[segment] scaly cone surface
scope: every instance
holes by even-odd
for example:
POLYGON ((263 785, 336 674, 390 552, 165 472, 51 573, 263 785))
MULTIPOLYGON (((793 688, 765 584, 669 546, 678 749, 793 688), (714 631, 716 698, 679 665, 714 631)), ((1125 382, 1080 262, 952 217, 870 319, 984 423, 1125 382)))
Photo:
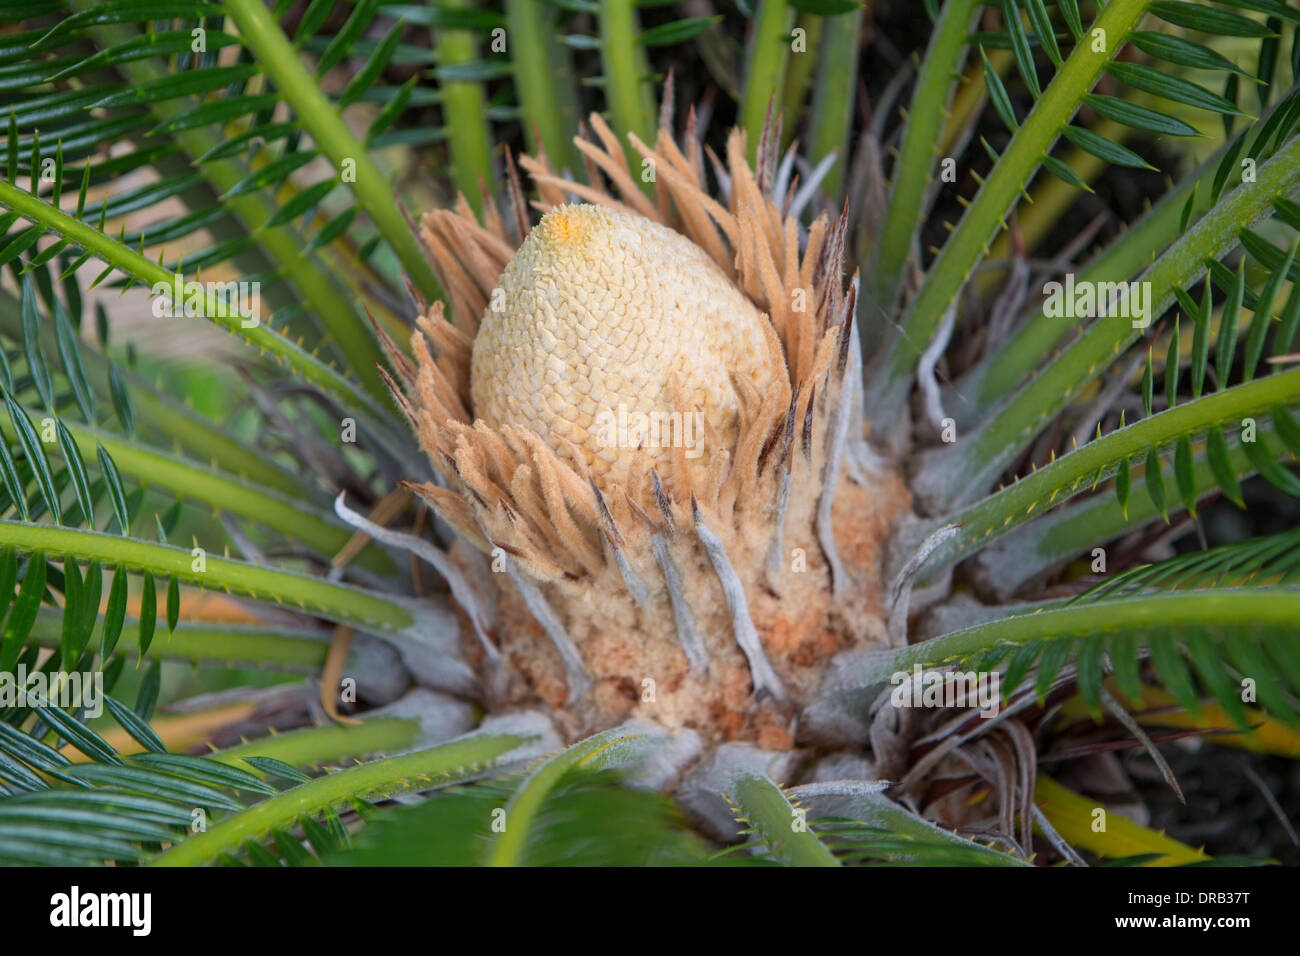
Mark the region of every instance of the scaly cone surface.
POLYGON ((704 481, 715 452, 730 453, 738 436, 739 401, 731 376, 743 376, 762 393, 787 375, 782 358, 768 354, 763 327, 767 320, 702 250, 676 231, 633 214, 593 205, 563 205, 545 214, 509 263, 483 317, 474 344, 470 378, 474 415, 492 428, 510 424, 529 428, 561 455, 578 451, 599 485, 625 483, 642 447, 646 461, 671 485, 675 447, 682 446, 693 480, 704 481))

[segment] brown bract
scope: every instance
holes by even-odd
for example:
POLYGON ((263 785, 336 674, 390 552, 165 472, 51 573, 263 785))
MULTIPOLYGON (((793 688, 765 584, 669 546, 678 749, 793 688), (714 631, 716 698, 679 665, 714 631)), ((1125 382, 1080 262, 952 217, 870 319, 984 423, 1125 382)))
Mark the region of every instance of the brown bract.
POLYGON ((881 641, 881 542, 909 499, 896 474, 842 482, 859 393, 850 341, 856 286, 842 283, 845 219, 818 218, 803 235, 788 209, 793 191, 773 198, 776 136, 764 137, 757 172, 747 165, 744 134, 734 130, 728 141, 729 202, 724 206, 709 195, 693 118, 681 148, 661 129, 654 149, 628 137, 653 173, 653 196, 643 194, 613 133, 593 114, 594 141, 577 142, 590 167, 588 185, 559 177, 542 157, 520 159, 537 186, 541 221, 533 228, 511 164, 511 221, 488 199, 481 225, 465 203, 424 216, 421 233, 452 304, 450 319, 439 302, 419 318, 410 361, 391 348, 400 381, 393 389, 440 477, 412 488, 499 571, 480 585, 496 610, 492 630, 500 656, 467 639, 501 705, 545 703, 574 738, 634 716, 697 729, 708 739, 750 739, 769 747, 789 747, 797 705, 812 692, 831 653, 881 641))

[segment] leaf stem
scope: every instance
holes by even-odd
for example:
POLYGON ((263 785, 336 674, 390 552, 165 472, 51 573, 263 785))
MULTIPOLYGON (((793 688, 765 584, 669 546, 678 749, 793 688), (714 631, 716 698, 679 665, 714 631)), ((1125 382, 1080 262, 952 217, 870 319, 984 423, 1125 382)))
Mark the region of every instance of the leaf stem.
MULTIPOLYGON (((126 440, 71 422, 63 422, 84 458, 93 460, 98 445, 102 445, 122 471, 143 484, 165 489, 177 496, 201 501, 218 512, 223 511, 260 523, 306 545, 325 557, 332 557, 346 546, 353 536, 352 531, 323 517, 321 513, 299 499, 288 497, 204 465, 172 456, 134 440, 126 440)), ((378 573, 391 573, 396 569, 391 560, 373 548, 359 562, 378 573)), ((0 417, 0 432, 13 437, 13 424, 6 418, 0 417)), ((29 413, 29 417, 39 420, 40 416, 29 413)))
POLYGON ((578 133, 577 100, 567 50, 555 40, 555 14, 545 5, 532 0, 506 0, 506 12, 509 34, 515 41, 511 53, 515 84, 525 122, 524 133, 530 150, 543 148, 556 169, 580 170, 582 161, 571 141, 578 133))
MULTIPOLYGON (((257 242, 280 272, 288 280, 338 344, 339 351, 373 395, 386 400, 387 391, 375 365, 383 358, 368 326, 337 288, 332 276, 309 255, 303 256, 304 241, 290 226, 264 227, 277 208, 273 199, 260 190, 226 198, 222 200, 247 231, 257 233, 257 242)), ((235 160, 214 160, 197 165, 197 170, 217 194, 222 196, 249 173, 235 160)), ((221 143, 217 132, 208 125, 169 133, 192 163, 221 143)), ((140 87, 166 76, 154 59, 136 59, 115 64, 131 84, 140 87)), ((106 24, 90 28, 93 35, 103 38, 105 49, 134 35, 125 26, 106 24)), ((186 107, 177 100, 159 100, 149 106, 160 121, 165 122, 186 113, 186 107)), ((96 7, 98 0, 70 0, 70 6, 78 12, 96 7)))
MULTIPOLYGON (((1004 600, 1039 573, 1077 556, 1131 529, 1137 528, 1161 516, 1148 490, 1149 477, 1145 471, 1134 477, 1130 499, 1125 509, 1114 494, 1093 495, 1084 499, 1076 499, 1033 522, 1020 526, 974 556, 972 561, 979 569, 979 576, 1004 600)), ((1194 456, 1191 474, 1192 493, 1198 501, 1218 490, 1219 484, 1204 453, 1194 456)), ((1238 442, 1229 447, 1227 461, 1234 476, 1242 481, 1256 469, 1238 442)), ((1177 486, 1171 465, 1162 469, 1162 489, 1172 489, 1177 486)), ((1170 493, 1169 514, 1175 516, 1186 511, 1181 497, 1170 493)), ((1261 422, 1257 434, 1260 440, 1270 440, 1276 432, 1261 422)))
POLYGON ((639 737, 616 729, 591 736, 548 758, 532 771, 511 797, 505 808, 505 829, 497 835, 490 848, 487 861, 490 866, 516 866, 522 863, 532 823, 550 793, 570 770, 585 766, 594 769, 601 769, 606 760, 612 757, 616 759, 621 749, 619 745, 639 737))
POLYGON ((396 635, 415 624, 414 612, 394 597, 287 571, 204 554, 197 555, 186 549, 92 531, 72 529, 18 521, 0 520, 0 545, 12 545, 20 551, 72 555, 82 560, 121 565, 133 570, 147 570, 198 586, 241 593, 284 606, 295 606, 336 622, 353 624, 364 629, 396 635))
MULTIPOLYGON (((938 499, 959 503, 982 491, 1046 424, 1144 332, 1127 319, 1114 317, 1094 320, 1088 328, 978 430, 945 451, 943 465, 932 472, 938 499)), ((1174 290, 1195 281, 1205 271, 1205 262, 1237 244, 1240 229, 1272 213, 1273 199, 1293 191, 1300 178, 1300 136, 1296 136, 1258 169, 1255 182, 1241 184, 1214 206, 1138 278, 1150 286, 1150 316, 1159 316, 1174 298, 1174 290)), ((1121 241, 1125 252, 1135 249, 1121 241)))
POLYGON ((193 835, 150 861, 149 866, 194 866, 214 861, 221 853, 233 850, 246 841, 258 839, 274 828, 289 825, 304 815, 318 812, 354 797, 378 793, 388 794, 445 785, 470 775, 469 768, 489 763, 524 743, 524 738, 511 735, 477 735, 418 752, 374 761, 316 778, 223 819, 205 831, 193 835))
MULTIPOLYGON (((878 373, 869 378, 868 410, 875 421, 892 424, 898 417, 916 364, 945 313, 969 277, 1029 179, 1107 65, 1121 49, 1130 31, 1145 14, 1151 0, 1112 0, 1100 12, 1089 35, 1099 37, 1105 48, 1097 52, 1089 37, 1077 44, 1013 137, 952 234, 926 272, 922 285, 908 307, 896 335, 877 360, 878 373)), ((937 131, 928 138, 929 145, 937 141, 937 131)), ((946 71, 951 70, 951 62, 938 64, 946 71)))
POLYGON ((1247 587, 1237 588, 1197 589, 1088 601, 1086 605, 1064 604, 979 624, 916 644, 871 654, 852 670, 852 682, 838 689, 869 688, 889 681, 892 674, 964 659, 1001 644, 1027 644, 1037 640, 1072 639, 1108 632, 1230 627, 1236 632, 1252 625, 1295 632, 1295 622, 1300 619, 1300 588, 1247 587))
MULTIPOLYGON (((277 363, 348 404, 367 410, 375 417, 384 418, 385 414, 372 398, 335 370, 262 322, 245 327, 244 322, 253 319, 231 310, 208 289, 204 294, 203 310, 205 318, 271 355, 277 363)), ((174 274, 88 225, 4 181, 0 181, 0 204, 69 240, 107 263, 151 287, 160 284, 171 287, 175 279, 174 274)))
POLYGON ((1200 434, 1217 425, 1240 423, 1244 416, 1265 415, 1273 405, 1291 406, 1300 401, 1300 368, 1229 388, 1179 405, 1112 432, 1060 458, 964 510, 936 524, 960 524, 962 528, 933 554, 927 564, 930 572, 961 559, 994 538, 1027 521, 1035 511, 1045 511, 1073 496, 1085 482, 1095 483, 1110 474, 1124 461, 1144 455, 1149 448, 1169 444, 1181 437, 1200 434))
POLYGON ((905 268, 920 220, 927 187, 932 177, 935 155, 945 118, 947 104, 966 49, 969 30, 978 5, 977 0, 949 0, 943 6, 918 76, 899 154, 894 164, 885 214, 863 283, 864 314, 873 327, 882 328, 881 317, 893 316, 905 268))
POLYGON ((782 93, 790 52, 790 35, 794 20, 786 0, 760 0, 753 27, 751 44, 746 58, 748 66, 738 120, 746 132, 749 162, 754 162, 769 106, 773 109, 773 123, 782 103, 782 93))
MULTIPOLYGON (((482 214, 483 199, 480 183, 490 188, 492 183, 490 140, 486 116, 487 110, 483 86, 479 81, 441 81, 439 88, 447 132, 447 142, 452 158, 452 176, 457 188, 477 214, 482 214)), ((475 34, 469 30, 440 29, 434 31, 436 58, 440 68, 473 61, 477 55, 475 34)), ((444 0, 442 7, 453 10, 463 10, 472 7, 470 0, 444 0)))
POLYGON ((829 195, 838 195, 850 157, 848 138, 852 120, 857 84, 857 69, 863 17, 863 10, 859 8, 850 13, 825 18, 822 35, 823 41, 817 55, 820 59, 810 116, 809 157, 814 165, 832 152, 837 153, 837 160, 824 179, 824 188, 829 195))
POLYGON ((636 9, 636 0, 601 0, 599 17, 600 39, 605 95, 614 129, 623 143, 630 164, 635 168, 641 159, 627 140, 627 133, 634 132, 645 143, 655 142, 655 119, 653 97, 644 80, 645 58, 637 43, 640 30, 636 9))
POLYGON ((431 267, 401 212, 388 181, 298 59, 298 54, 281 31, 262 0, 223 0, 223 5, 239 30, 240 37, 297 115, 300 121, 352 189, 360 205, 369 215, 423 295, 430 301, 441 299, 442 290, 431 267))
MULTIPOLYGON (((278 669, 296 673, 318 673, 325 661, 330 646, 327 636, 316 638, 300 630, 293 631, 191 621, 181 621, 166 641, 153 641, 144 655, 152 658, 180 660, 195 662, 203 660, 231 666, 238 660, 262 668, 278 669)), ((31 637, 45 647, 58 647, 62 636, 62 612, 42 608, 30 633, 31 637)), ((138 652, 138 622, 126 618, 118 647, 125 652, 138 652)))
POLYGON ((420 729, 418 721, 392 717, 373 717, 354 724, 329 724, 279 733, 250 741, 212 753, 208 756, 223 763, 241 765, 246 756, 260 756, 278 760, 299 768, 319 765, 323 761, 387 752, 405 751, 416 743, 420 729))

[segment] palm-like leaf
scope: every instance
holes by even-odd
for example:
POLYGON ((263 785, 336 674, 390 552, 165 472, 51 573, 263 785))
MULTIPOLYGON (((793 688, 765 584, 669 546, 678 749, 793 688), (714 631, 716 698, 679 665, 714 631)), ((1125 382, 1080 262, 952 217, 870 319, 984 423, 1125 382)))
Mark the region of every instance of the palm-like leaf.
MULTIPOLYGON (((1035 593, 1033 584, 1081 554, 1203 509, 1218 492, 1243 507, 1252 477, 1300 497, 1300 370, 1287 370, 1300 322, 1299 65, 1278 69, 1280 30, 1295 34, 1300 15, 1286 3, 1063 2, 927 3, 935 22, 902 127, 853 121, 862 9, 841 0, 763 0, 711 17, 628 0, 306 4, 67 0, 56 15, 15 5, 1 38, 0 262, 13 278, 0 293, 0 603, 0 669, 101 670, 113 687, 132 659, 150 658, 133 708, 108 704, 119 731, 149 754, 126 757, 68 709, 0 709, 0 862, 406 862, 556 863, 704 862, 712 851, 661 797, 629 789, 604 768, 640 769, 651 752, 610 731, 521 768, 518 735, 482 733, 310 778, 303 767, 412 747, 412 724, 373 717, 357 729, 196 758, 170 754, 151 728, 162 660, 247 661, 269 668, 338 676, 339 635, 356 629, 390 642, 423 683, 457 694, 473 686, 448 596, 420 597, 390 544, 355 535, 329 505, 339 494, 390 521, 409 507, 389 489, 424 469, 388 397, 382 365, 404 360, 408 305, 444 295, 407 212, 462 197, 474 214, 491 216, 515 165, 494 144, 543 150, 555 169, 581 170, 587 156, 572 144, 587 105, 605 111, 616 134, 652 142, 663 52, 686 50, 731 98, 763 180, 807 210, 889 193, 854 210, 850 244, 865 271, 859 320, 868 365, 864 414, 884 446, 922 445, 912 485, 925 518, 899 533, 899 592, 940 588, 956 567, 990 601, 976 621, 901 648, 843 659, 809 712, 866 715, 882 684, 916 664, 999 669, 1008 703, 1025 708, 1074 693, 1094 718, 1113 708, 1106 676, 1133 702, 1157 683, 1192 713, 1210 700, 1246 727, 1262 713, 1242 703, 1245 680, 1265 712, 1290 725, 1300 718, 1295 535, 1291 530, 1117 574, 1074 601, 1035 593), (1152 141, 1203 134, 1222 121, 1225 145, 1078 272, 1080 281, 1149 283, 1149 326, 1103 317, 1071 329, 1012 285, 1005 341, 949 358, 962 375, 941 388, 934 373, 952 330, 990 324, 975 271, 1024 195, 1083 188, 1106 167, 1152 168, 1152 141), (162 287, 203 273, 261 283, 264 314, 226 313, 208 291, 197 311, 239 340, 241 376, 225 422, 188 409, 111 330, 103 290, 162 287), (948 160, 976 185, 942 247, 922 254, 919 224, 943 198, 948 160), (252 597, 261 617, 240 623, 186 620, 188 603, 203 589, 252 597), (956 443, 904 423, 913 379, 958 432, 956 443), (825 61, 813 71, 787 40, 792 29, 822 31, 825 61), (808 156, 775 160, 796 129, 806 133, 808 156), (1221 34, 1249 44, 1249 63, 1217 51, 1221 34), (1238 77, 1259 78, 1258 105, 1239 95, 1238 77), (952 105, 954 64, 973 63, 952 105), (195 832, 190 807, 220 819, 195 832), (411 154, 429 158, 411 174, 397 168, 411 154), (888 191, 880 168, 897 139, 888 191), (427 795, 417 807, 386 806, 417 792, 427 795), (74 764, 61 741, 92 761, 74 764), (1109 406, 1132 396, 1117 422, 1109 406)), ((740 774, 724 789, 751 837, 740 853, 784 863, 1016 863, 1031 847, 950 834, 857 780, 837 791, 783 789, 764 775, 740 774), (811 823, 801 817, 803 799, 847 799, 811 823)), ((1028 765, 1005 806, 1030 811, 1028 765)), ((1046 814, 1036 822, 1062 857, 1072 854, 1046 814)))

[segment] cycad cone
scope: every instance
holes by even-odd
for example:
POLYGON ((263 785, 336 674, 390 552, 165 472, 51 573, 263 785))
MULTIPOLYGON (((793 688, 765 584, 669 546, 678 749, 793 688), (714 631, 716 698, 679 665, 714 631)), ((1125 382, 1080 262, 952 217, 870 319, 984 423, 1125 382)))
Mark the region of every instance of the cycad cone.
POLYGON ((501 277, 500 292, 484 313, 474 345, 471 377, 474 414, 490 426, 521 425, 531 429, 561 455, 572 449, 580 453, 599 483, 624 484, 639 447, 664 479, 671 475, 676 447, 697 480, 703 480, 713 456, 735 448, 739 402, 730 376, 743 376, 763 391, 786 372, 766 355, 762 315, 707 255, 679 233, 639 216, 592 205, 565 205, 548 212, 529 234, 501 277))
MULTIPOLYGON (((696 730, 709 741, 749 740, 772 749, 792 746, 800 703, 811 696, 835 652, 882 642, 880 544, 909 499, 895 473, 852 477, 844 451, 855 387, 849 340, 854 294, 843 287, 844 225, 822 216, 803 233, 746 165, 743 133, 729 141, 730 208, 707 196, 699 143, 676 147, 661 130, 656 150, 631 140, 660 170, 653 202, 636 188, 614 135, 593 115, 602 146, 580 144, 617 186, 620 196, 562 179, 540 159, 520 159, 537 184, 543 219, 529 230, 520 218, 525 204, 516 192, 514 228, 491 206, 481 225, 465 203, 424 217, 422 234, 450 296, 452 322, 437 303, 422 317, 411 345, 417 364, 394 360, 406 386, 396 394, 443 481, 412 486, 464 539, 489 557, 493 574, 472 576, 495 616, 464 636, 467 653, 482 666, 495 708, 545 705, 572 739, 635 717, 696 730), (654 416, 670 427, 654 435, 639 428, 654 416), (569 204, 573 191, 599 204, 569 204), (830 574, 837 552, 842 574, 830 574)), ((467 571, 484 566, 464 553, 467 571)))

